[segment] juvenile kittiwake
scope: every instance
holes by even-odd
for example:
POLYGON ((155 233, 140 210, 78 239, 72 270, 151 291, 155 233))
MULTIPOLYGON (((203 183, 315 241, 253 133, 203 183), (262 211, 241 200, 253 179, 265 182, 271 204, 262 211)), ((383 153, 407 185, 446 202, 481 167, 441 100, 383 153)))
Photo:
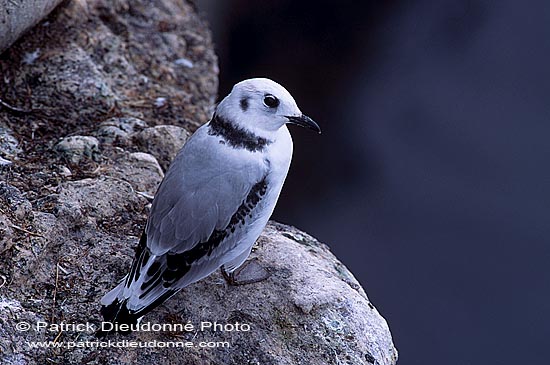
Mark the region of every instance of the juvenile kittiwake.
POLYGON ((272 214, 291 162, 293 144, 286 123, 296 124, 320 132, 319 126, 310 118, 302 114, 291 94, 279 84, 266 78, 247 79, 236 84, 229 95, 222 100, 216 108, 211 120, 196 131, 179 152, 170 166, 155 196, 147 223, 138 245, 130 271, 119 284, 101 299, 101 312, 106 322, 133 325, 149 312, 185 287, 209 275, 220 267, 230 282, 235 280, 234 273, 243 264, 272 214))

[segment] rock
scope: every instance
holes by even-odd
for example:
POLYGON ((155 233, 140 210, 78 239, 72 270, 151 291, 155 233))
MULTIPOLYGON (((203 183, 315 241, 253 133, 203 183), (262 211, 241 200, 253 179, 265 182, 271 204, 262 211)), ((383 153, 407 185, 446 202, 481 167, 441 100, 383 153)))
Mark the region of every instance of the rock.
POLYGON ((9 129, 0 126, 0 167, 3 166, 11 165, 12 161, 21 150, 20 149, 18 140, 13 136, 13 132, 9 129))
MULTIPOLYGON (((139 341, 149 347, 138 348, 100 344, 88 328, 57 330, 55 325, 66 323, 100 326, 99 299, 128 272, 140 236, 146 222, 149 202, 144 196, 152 195, 163 177, 159 164, 165 169, 188 135, 209 118, 217 90, 217 66, 208 30, 189 2, 172 0, 64 1, 43 24, 20 39, 0 57, 0 87, 4 101, 28 113, 0 108, 0 122, 18 142, 17 160, 0 172, 0 363, 8 365, 61 363, 66 364, 240 364, 395 364, 397 356, 387 325, 352 275, 321 243, 294 228, 272 223, 266 228, 252 255, 272 276, 262 282, 230 288, 218 272, 190 286, 145 317, 144 322, 161 324, 194 324, 194 331, 138 331, 127 336, 113 335, 107 341, 139 341), (27 341, 54 341, 62 347, 30 348, 27 341), (37 320, 54 325, 53 330, 36 330, 37 320), (24 321, 34 327, 27 331, 18 330, 16 325, 24 321), (163 347, 187 342, 197 346, 186 348, 163 347), (216 348, 199 348, 201 342, 222 344, 216 348), (216 324, 216 328, 200 328, 202 322, 216 324), (235 330, 238 324, 246 324, 245 330, 235 330)), ((1 153, 8 160, 14 155, 1 153)))
POLYGON ((3 361, 3 364, 16 365, 30 364, 29 359, 24 353, 26 345, 25 339, 31 341, 36 338, 41 339, 47 338, 44 334, 36 334, 31 331, 21 331, 19 336, 21 343, 11 343, 4 340, 11 337, 12 321, 30 323, 36 323, 45 320, 45 317, 39 315, 25 308, 19 301, 7 298, 0 292, 0 339, 0 357, 3 361))
POLYGON ((57 216, 68 216, 75 226, 83 225, 87 220, 92 219, 94 223, 109 222, 120 219, 127 214, 128 210, 132 210, 141 203, 142 206, 146 203, 145 199, 135 192, 131 185, 127 182, 117 179, 109 177, 102 177, 95 179, 85 179, 68 182, 62 185, 58 197, 58 203, 57 216))
POLYGON ((37 23, 57 6, 62 0, 27 0, 22 2, 6 1, 0 2, 0 34, 3 34, 0 38, 0 54, 14 42, 26 31, 37 23))
POLYGON ((0 206, 3 212, 10 215, 17 221, 21 221, 32 216, 32 207, 30 203, 24 196, 22 192, 18 189, 14 187, 3 181, 0 181, 0 206))
POLYGON ((30 134, 27 128, 34 128, 43 136, 50 133, 59 136, 82 134, 81 125, 95 125, 112 117, 137 117, 151 125, 176 124, 194 130, 209 119, 217 90, 217 66, 210 35, 205 25, 196 14, 193 5, 187 2, 170 0, 138 1, 118 0, 114 3, 102 0, 68 2, 57 8, 47 20, 47 26, 38 26, 5 51, 0 62, 3 91, 2 100, 14 106, 41 111, 12 118, 12 125, 21 118, 17 133, 30 134), (183 67, 173 62, 183 56, 193 62, 193 68, 183 67), (39 48, 39 53, 35 61, 30 63, 24 61, 39 48), (155 107, 155 101, 161 96, 167 100, 163 107, 155 107), (45 122, 43 115, 56 115, 53 121, 45 122), (28 89, 32 89, 32 98, 25 97, 28 89))
POLYGON ((125 152, 119 155, 115 158, 115 162, 112 169, 108 174, 130 183, 137 193, 146 193, 147 196, 154 196, 164 176, 163 172, 155 157, 149 154, 140 152, 131 153, 125 152))
POLYGON ((156 157, 164 171, 166 171, 172 161, 187 139, 189 134, 184 128, 171 125, 162 125, 145 129, 134 136, 137 142, 137 144, 147 152, 156 157))
MULTIPOLYGON (((113 335, 110 341, 169 342, 210 343, 219 342, 228 343, 230 350, 206 351, 198 347, 185 349, 185 365, 197 365, 207 363, 241 364, 246 363, 277 364, 396 364, 397 354, 387 325, 352 275, 330 252, 326 246, 292 227, 270 223, 259 240, 251 256, 272 274, 268 279, 258 283, 235 287, 227 285, 219 272, 188 287, 146 317, 142 323, 161 324, 179 324, 192 323, 194 331, 147 331, 135 332, 127 336, 113 335)), ((68 323, 91 323, 94 329, 101 326, 97 303, 102 294, 119 280, 129 265, 133 253, 128 242, 102 242, 102 236, 91 237, 85 228, 77 236, 81 239, 92 239, 95 243, 87 246, 85 256, 77 254, 70 259, 65 257, 61 267, 69 274, 57 271, 58 281, 57 295, 65 304, 55 312, 68 323), (76 293, 92 296, 85 302, 76 293)), ((174 348, 155 349, 148 348, 138 352, 122 348, 113 348, 99 352, 93 348, 74 348, 61 352, 50 350, 31 351, 19 345, 25 340, 53 341, 59 331, 26 333, 18 333, 13 326, 22 318, 11 313, 3 333, 26 358, 41 359, 49 358, 60 363, 75 364, 85 362, 95 364, 132 364, 141 359, 149 363, 166 363, 166 359, 179 359, 182 349, 174 348)), ((76 338, 83 343, 96 341, 92 330, 69 330, 63 332, 58 341, 71 341, 76 338)), ((80 244, 72 234, 65 238, 64 250, 78 253, 80 244)), ((27 316, 34 324, 38 319, 51 323, 38 311, 29 309, 27 316)), ((2 359, 8 364, 18 353, 7 347, 2 359)), ((45 277, 39 268, 35 277, 45 277)), ((42 253, 48 257, 53 253, 42 253)))
POLYGON ((69 177, 72 176, 72 172, 67 166, 61 165, 59 166, 58 167, 58 172, 61 176, 65 177, 69 177))
POLYGON ((57 223, 57 219, 54 214, 42 212, 36 212, 34 219, 34 224, 38 233, 43 237, 47 237, 53 230, 57 223))
MULTIPOLYGON (((0 215, 0 255, 5 251, 9 249, 13 246, 14 242, 14 237, 13 226, 11 222, 6 216, 0 215)), ((4 282, 4 279, 0 278, 1 281, 4 282)), ((0 289, 2 285, 1 284, 0 289)))
POLYGON ((20 149, 18 140, 13 136, 13 132, 9 129, 0 127, 0 154, 7 156, 11 156, 15 155, 21 151, 20 149))
POLYGON ((71 95, 74 103, 78 106, 78 111, 73 108, 66 110, 66 114, 71 116, 76 121, 98 112, 107 112, 115 107, 118 97, 108 79, 103 76, 103 71, 90 54, 81 47, 74 44, 67 44, 64 53, 51 54, 46 59, 28 66, 35 72, 40 73, 42 82, 34 88, 38 92, 34 97, 34 102, 40 105, 46 105, 51 102, 43 98, 48 96, 48 91, 41 89, 47 87, 52 87, 54 93, 64 95, 71 95), (47 73, 48 69, 57 68, 57 73, 47 73))
MULTIPOLYGON (((250 325, 250 332, 236 332, 220 334, 211 330, 199 331, 184 337, 207 341, 216 341, 222 338, 230 341, 232 350, 226 354, 217 352, 203 353, 190 351, 188 364, 218 363, 235 364, 253 363, 268 364, 395 364, 397 356, 386 321, 382 318, 352 274, 334 257, 326 245, 321 244, 312 237, 291 227, 271 222, 264 231, 251 256, 271 273, 271 277, 258 283, 235 287, 229 287, 218 273, 185 289, 149 318, 152 323, 164 323, 175 313, 180 313, 175 321, 198 324, 202 321, 216 321, 220 323, 241 323, 250 325), (207 308, 206 312, 196 308, 207 308)), ((134 337, 143 341, 153 340, 157 333, 139 333, 134 337)))
POLYGON ((111 118, 100 124, 97 134, 97 136, 100 142, 106 144, 113 144, 121 146, 128 146, 131 142, 131 138, 132 134, 141 130, 147 127, 147 123, 140 119, 132 117, 122 117, 120 118, 111 118))
POLYGON ((99 149, 99 142, 95 137, 87 136, 73 136, 64 138, 55 146, 55 150, 67 161, 72 164, 79 164, 80 162, 88 160, 99 161, 101 155, 99 149))

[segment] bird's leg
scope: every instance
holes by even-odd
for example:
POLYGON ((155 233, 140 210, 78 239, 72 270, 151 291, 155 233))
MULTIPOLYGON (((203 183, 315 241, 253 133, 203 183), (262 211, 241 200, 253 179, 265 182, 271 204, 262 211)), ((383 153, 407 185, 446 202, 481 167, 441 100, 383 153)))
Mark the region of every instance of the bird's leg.
POLYGON ((221 271, 222 275, 229 285, 238 285, 235 283, 234 272, 232 272, 228 273, 225 269, 225 268, 222 264, 221 269, 221 271))
POLYGON ((254 258, 244 263, 238 268, 234 271, 228 273, 222 265, 221 272, 223 276, 229 285, 235 285, 233 286, 243 285, 260 282, 268 278, 271 274, 263 267, 259 264, 257 259, 254 258))

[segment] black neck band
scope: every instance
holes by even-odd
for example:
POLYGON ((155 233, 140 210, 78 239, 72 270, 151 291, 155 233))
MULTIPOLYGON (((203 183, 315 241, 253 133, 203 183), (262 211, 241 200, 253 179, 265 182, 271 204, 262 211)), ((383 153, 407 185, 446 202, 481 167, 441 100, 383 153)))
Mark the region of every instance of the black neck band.
POLYGON ((231 146, 235 148, 243 148, 253 152, 260 151, 272 142, 265 138, 259 137, 253 133, 235 125, 229 122, 216 114, 215 113, 210 123, 210 128, 208 132, 211 135, 220 136, 231 146))

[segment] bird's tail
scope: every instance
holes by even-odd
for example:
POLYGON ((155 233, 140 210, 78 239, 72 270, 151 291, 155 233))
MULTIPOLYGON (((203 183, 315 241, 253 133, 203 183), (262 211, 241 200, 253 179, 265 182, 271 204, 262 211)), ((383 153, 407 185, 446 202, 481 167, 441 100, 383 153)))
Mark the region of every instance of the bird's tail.
POLYGON ((128 325, 132 326, 137 324, 142 315, 137 313, 133 313, 126 307, 127 299, 120 299, 120 295, 124 289, 125 281, 124 279, 120 284, 105 295, 101 301, 102 306, 100 311, 103 318, 103 322, 100 329, 96 333, 96 337, 103 337, 112 332, 117 332, 127 334, 132 331, 129 329, 124 329, 124 326, 119 325, 128 325))
POLYGON ((128 309, 128 303, 131 298, 124 298, 123 293, 126 282, 126 277, 118 285, 104 296, 101 301, 102 306, 100 311, 104 319, 101 329, 96 332, 96 337, 103 337, 112 332, 118 332, 126 335, 132 331, 132 326, 139 324, 140 319, 152 310, 160 305, 169 298, 176 294, 180 290, 164 290, 150 302, 136 310, 128 309), (122 325, 129 325, 124 329, 122 325))

